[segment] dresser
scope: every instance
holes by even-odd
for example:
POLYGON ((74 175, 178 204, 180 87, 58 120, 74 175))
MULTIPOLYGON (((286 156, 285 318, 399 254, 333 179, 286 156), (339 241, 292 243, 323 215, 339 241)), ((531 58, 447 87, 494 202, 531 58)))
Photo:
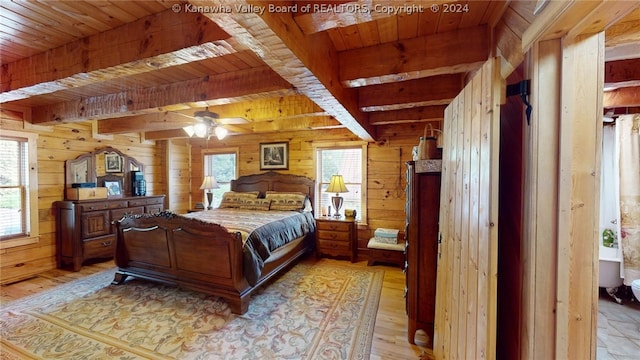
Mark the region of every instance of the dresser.
POLYGON ((318 256, 327 255, 348 257, 351 262, 355 262, 357 249, 357 231, 355 218, 350 218, 344 217, 338 218, 330 217, 326 217, 316 218, 316 250, 318 256))
POLYGON ((406 226, 405 230, 406 252, 406 307, 408 318, 408 340, 411 344, 415 344, 415 335, 417 330, 424 330, 428 336, 428 346, 432 347, 433 343, 435 312, 436 286, 437 252, 438 223, 440 198, 441 160, 418 160, 407 162, 406 213, 406 226))
POLYGON ((138 214, 159 212, 164 210, 165 195, 153 196, 127 197, 111 199, 101 199, 66 201, 59 201, 54 204, 56 211, 56 256, 58 268, 63 268, 70 264, 74 271, 78 271, 86 260, 100 258, 114 258, 116 231, 113 222, 120 219, 126 214, 138 214))

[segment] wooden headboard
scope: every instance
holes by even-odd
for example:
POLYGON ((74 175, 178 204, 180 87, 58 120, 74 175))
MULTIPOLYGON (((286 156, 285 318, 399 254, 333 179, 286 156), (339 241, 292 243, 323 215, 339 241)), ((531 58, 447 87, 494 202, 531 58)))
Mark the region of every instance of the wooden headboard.
POLYGON ((240 192, 255 191, 260 191, 262 197, 266 191, 293 192, 300 192, 308 195, 312 203, 314 202, 315 188, 316 185, 315 180, 304 176, 284 174, 271 171, 264 173, 242 176, 235 180, 231 180, 231 190, 240 192))

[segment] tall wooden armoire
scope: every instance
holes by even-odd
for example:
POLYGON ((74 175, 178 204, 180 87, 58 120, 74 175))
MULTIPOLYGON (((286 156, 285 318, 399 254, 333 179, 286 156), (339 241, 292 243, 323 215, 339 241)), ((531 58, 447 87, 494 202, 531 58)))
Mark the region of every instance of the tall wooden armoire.
POLYGON ((405 239, 406 243, 406 303, 408 318, 408 340, 411 344, 415 344, 415 334, 417 330, 424 330, 428 336, 428 346, 433 346, 434 325, 435 317, 436 283, 437 249, 438 226, 440 199, 441 160, 417 160, 407 162, 406 215, 405 239))

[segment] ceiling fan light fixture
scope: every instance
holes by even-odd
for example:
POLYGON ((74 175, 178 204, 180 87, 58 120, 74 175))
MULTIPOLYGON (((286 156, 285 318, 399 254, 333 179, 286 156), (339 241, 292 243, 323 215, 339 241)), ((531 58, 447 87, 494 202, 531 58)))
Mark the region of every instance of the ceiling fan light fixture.
POLYGON ((215 133, 218 140, 221 140, 225 138, 228 133, 227 129, 224 128, 220 126, 216 126, 214 130, 215 133))
POLYGON ((197 123, 193 125, 195 135, 202 138, 206 136, 207 136, 208 131, 208 127, 207 124, 203 123, 197 123))

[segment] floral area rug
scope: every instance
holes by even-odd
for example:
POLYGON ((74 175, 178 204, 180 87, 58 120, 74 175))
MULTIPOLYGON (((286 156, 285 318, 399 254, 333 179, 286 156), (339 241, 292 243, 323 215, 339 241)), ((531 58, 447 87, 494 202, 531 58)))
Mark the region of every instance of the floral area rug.
POLYGON ((299 263, 273 282, 257 291, 251 298, 249 311, 242 315, 232 314, 224 300, 212 296, 134 278, 122 285, 110 285, 115 269, 104 271, 4 305, 0 310, 0 358, 5 359, 299 359, 368 359, 384 274, 382 270, 346 266, 320 261, 314 264, 299 263))

